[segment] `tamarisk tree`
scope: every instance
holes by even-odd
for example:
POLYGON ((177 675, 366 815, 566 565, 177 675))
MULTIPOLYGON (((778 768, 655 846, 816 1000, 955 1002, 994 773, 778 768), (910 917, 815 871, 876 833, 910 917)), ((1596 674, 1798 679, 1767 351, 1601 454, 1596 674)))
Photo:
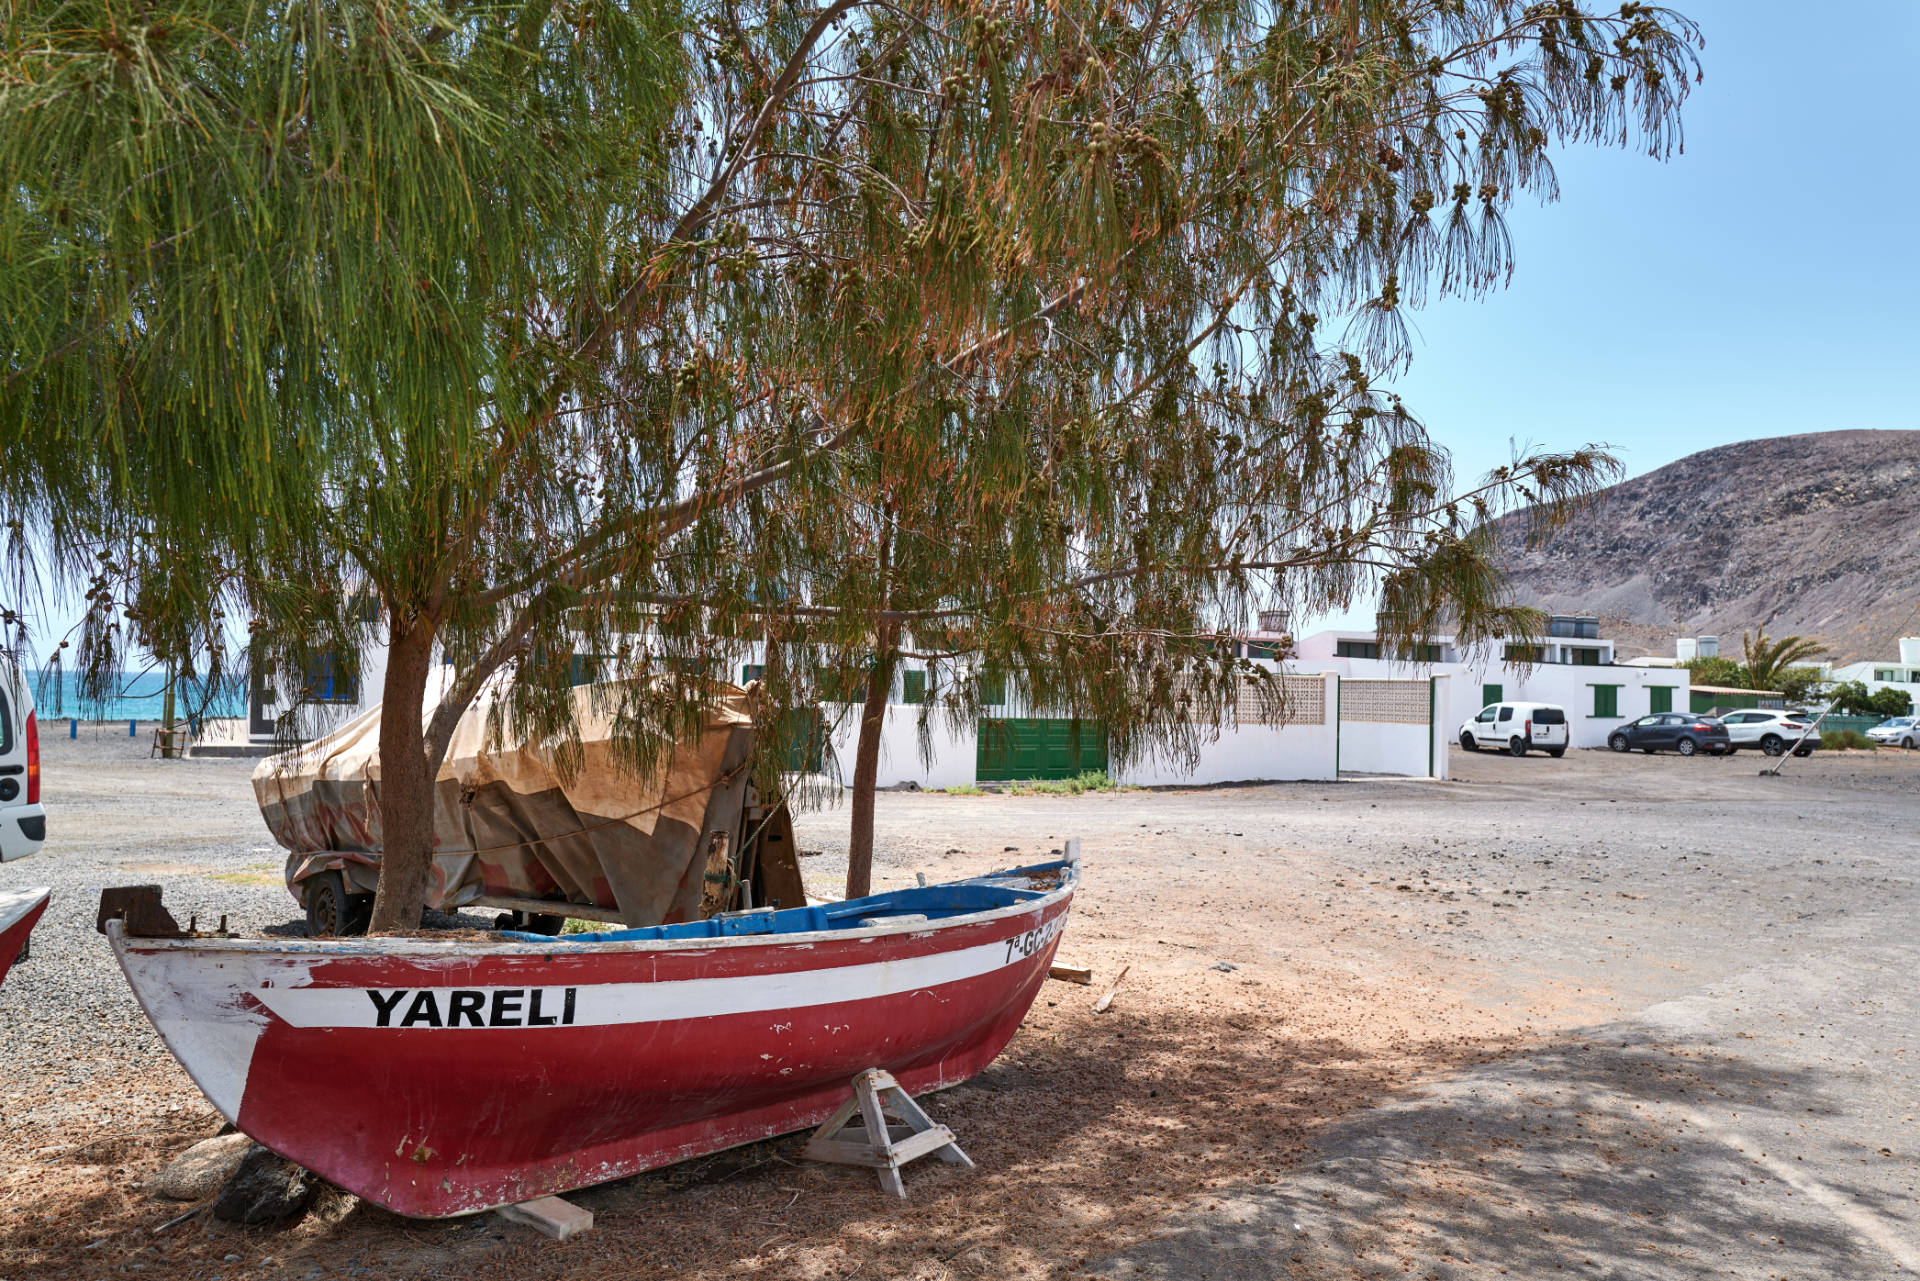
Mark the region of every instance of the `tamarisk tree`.
POLYGON ((1550 521, 1609 474, 1599 450, 1541 454, 1465 487, 1388 383, 1409 355, 1405 313, 1433 296, 1486 294, 1513 270, 1503 211, 1516 199, 1554 195, 1550 149, 1585 142, 1674 151, 1699 35, 1678 14, 1636 3, 1603 13, 1566 0, 1134 0, 1120 4, 843 0, 819 4, 301 0, 269 12, 234 0, 73 0, 12 11, 0 76, 0 159, 12 198, 0 211, 0 316, 18 341, 0 397, 0 421, 25 444, 6 513, 61 573, 112 567, 90 596, 105 646, 126 613, 153 637, 208 634, 171 616, 227 608, 289 669, 323 647, 385 637, 380 930, 412 924, 428 883, 431 785, 455 722, 488 681, 500 684, 501 731, 566 743, 574 653, 663 677, 612 692, 635 769, 699 716, 711 673, 749 642, 770 640, 769 717, 857 671, 869 710, 907 646, 955 664, 944 711, 977 715, 981 664, 1011 672, 1033 700, 1105 717, 1119 752, 1184 749, 1199 719, 1174 713, 1238 679, 1219 638, 1258 601, 1326 607, 1372 589, 1408 634, 1446 612, 1469 638, 1521 622, 1492 569, 1489 514, 1524 503, 1550 521), (368 624, 344 586, 378 602, 368 624))

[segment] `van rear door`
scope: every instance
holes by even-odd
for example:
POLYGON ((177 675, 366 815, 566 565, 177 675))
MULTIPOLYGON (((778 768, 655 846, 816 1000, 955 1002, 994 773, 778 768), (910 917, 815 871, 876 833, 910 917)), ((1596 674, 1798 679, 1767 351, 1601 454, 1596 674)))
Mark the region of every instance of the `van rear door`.
POLYGON ((1560 747, 1568 744, 1568 733, 1564 711, 1557 707, 1537 707, 1530 710, 1534 741, 1544 746, 1560 747))
POLYGON ((45 812, 40 803, 39 753, 31 699, 20 678, 0 672, 0 863, 37 852, 45 840, 45 812))

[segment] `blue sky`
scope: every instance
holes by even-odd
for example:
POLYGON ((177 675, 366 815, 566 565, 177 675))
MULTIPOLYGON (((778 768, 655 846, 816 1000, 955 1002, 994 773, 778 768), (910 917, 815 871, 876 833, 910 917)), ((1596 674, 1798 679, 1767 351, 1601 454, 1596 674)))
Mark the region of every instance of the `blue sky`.
POLYGON ((1675 6, 1704 27, 1704 76, 1686 109, 1686 152, 1665 163, 1620 150, 1579 149, 1555 157, 1562 197, 1556 205, 1523 204, 1510 217, 1518 266, 1511 287, 1480 302, 1433 306, 1417 318, 1414 364, 1397 387, 1456 459, 1462 480, 1507 460, 1510 438, 1551 448, 1609 441, 1634 475, 1708 447, 1751 438, 1850 427, 1920 428, 1910 375, 1920 360, 1920 110, 1913 95, 1920 44, 1920 0, 1863 0, 1821 5, 1763 0, 1677 0, 1675 6))
MULTIPOLYGON (((1481 301, 1435 305, 1417 316, 1412 368, 1395 386, 1453 455, 1462 482, 1510 459, 1512 441, 1553 449, 1610 443, 1632 476, 1708 447, 1754 438, 1842 428, 1920 428, 1920 402, 1909 382, 1920 360, 1920 112, 1913 93, 1920 52, 1920 0, 1864 0, 1814 5, 1767 0, 1672 0, 1704 29, 1703 73, 1685 114, 1685 151, 1664 164, 1631 152, 1582 148, 1555 156, 1562 196, 1557 204, 1523 203, 1509 218, 1518 266, 1510 288, 1481 301)), ((1370 626, 1371 609, 1358 609, 1336 624, 1370 626)))

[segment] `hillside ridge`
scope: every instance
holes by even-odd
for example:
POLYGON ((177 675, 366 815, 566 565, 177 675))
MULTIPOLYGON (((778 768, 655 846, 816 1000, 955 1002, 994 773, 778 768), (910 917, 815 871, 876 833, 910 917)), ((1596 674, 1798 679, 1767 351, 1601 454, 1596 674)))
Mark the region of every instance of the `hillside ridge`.
POLYGON ((1751 440, 1704 450, 1610 488, 1568 528, 1531 547, 1511 546, 1503 559, 1519 599, 1554 611, 1599 615, 1625 655, 1671 654, 1675 635, 1720 635, 1723 653, 1737 654, 1741 633, 1762 626, 1773 636, 1797 633, 1820 639, 1837 662, 1892 658, 1898 636, 1920 634, 1920 431, 1854 429, 1751 440))

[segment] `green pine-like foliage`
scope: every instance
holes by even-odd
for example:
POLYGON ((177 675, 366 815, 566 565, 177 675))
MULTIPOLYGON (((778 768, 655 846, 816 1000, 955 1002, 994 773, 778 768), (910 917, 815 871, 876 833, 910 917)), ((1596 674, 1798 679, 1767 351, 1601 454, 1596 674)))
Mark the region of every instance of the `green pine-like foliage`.
POLYGON ((84 584, 91 607, 80 660, 97 671, 135 642, 200 672, 227 663, 227 623, 247 618, 257 661, 287 673, 376 635, 389 643, 388 701, 419 701, 436 651, 455 671, 423 733, 393 729, 380 926, 404 923, 424 886, 426 820, 397 780, 436 769, 455 718, 490 678, 507 682, 500 732, 568 742, 574 653, 661 678, 620 687, 630 764, 643 769, 697 718, 707 682, 749 643, 768 642, 768 716, 916 652, 950 668, 928 715, 977 715, 979 670, 1009 672, 1029 701, 1107 720, 1117 756, 1189 751, 1247 676, 1222 640, 1261 604, 1312 612, 1377 589, 1386 616, 1409 637, 1449 614, 1466 640, 1530 628, 1492 570, 1494 516, 1520 505, 1549 525, 1613 472, 1598 448, 1533 455, 1463 485, 1389 383, 1408 358, 1406 311, 1438 296, 1483 296, 1514 269, 1502 213, 1516 199, 1554 196, 1550 148, 1576 142, 1674 150, 1699 34, 1678 14, 1633 2, 1602 14, 1567 0, 1176 0, 1173 4, 548 2, 72 0, 10 8, 0 58, 0 322, 14 339, 0 406, 14 472, 4 486, 15 644, 37 582, 84 584))

